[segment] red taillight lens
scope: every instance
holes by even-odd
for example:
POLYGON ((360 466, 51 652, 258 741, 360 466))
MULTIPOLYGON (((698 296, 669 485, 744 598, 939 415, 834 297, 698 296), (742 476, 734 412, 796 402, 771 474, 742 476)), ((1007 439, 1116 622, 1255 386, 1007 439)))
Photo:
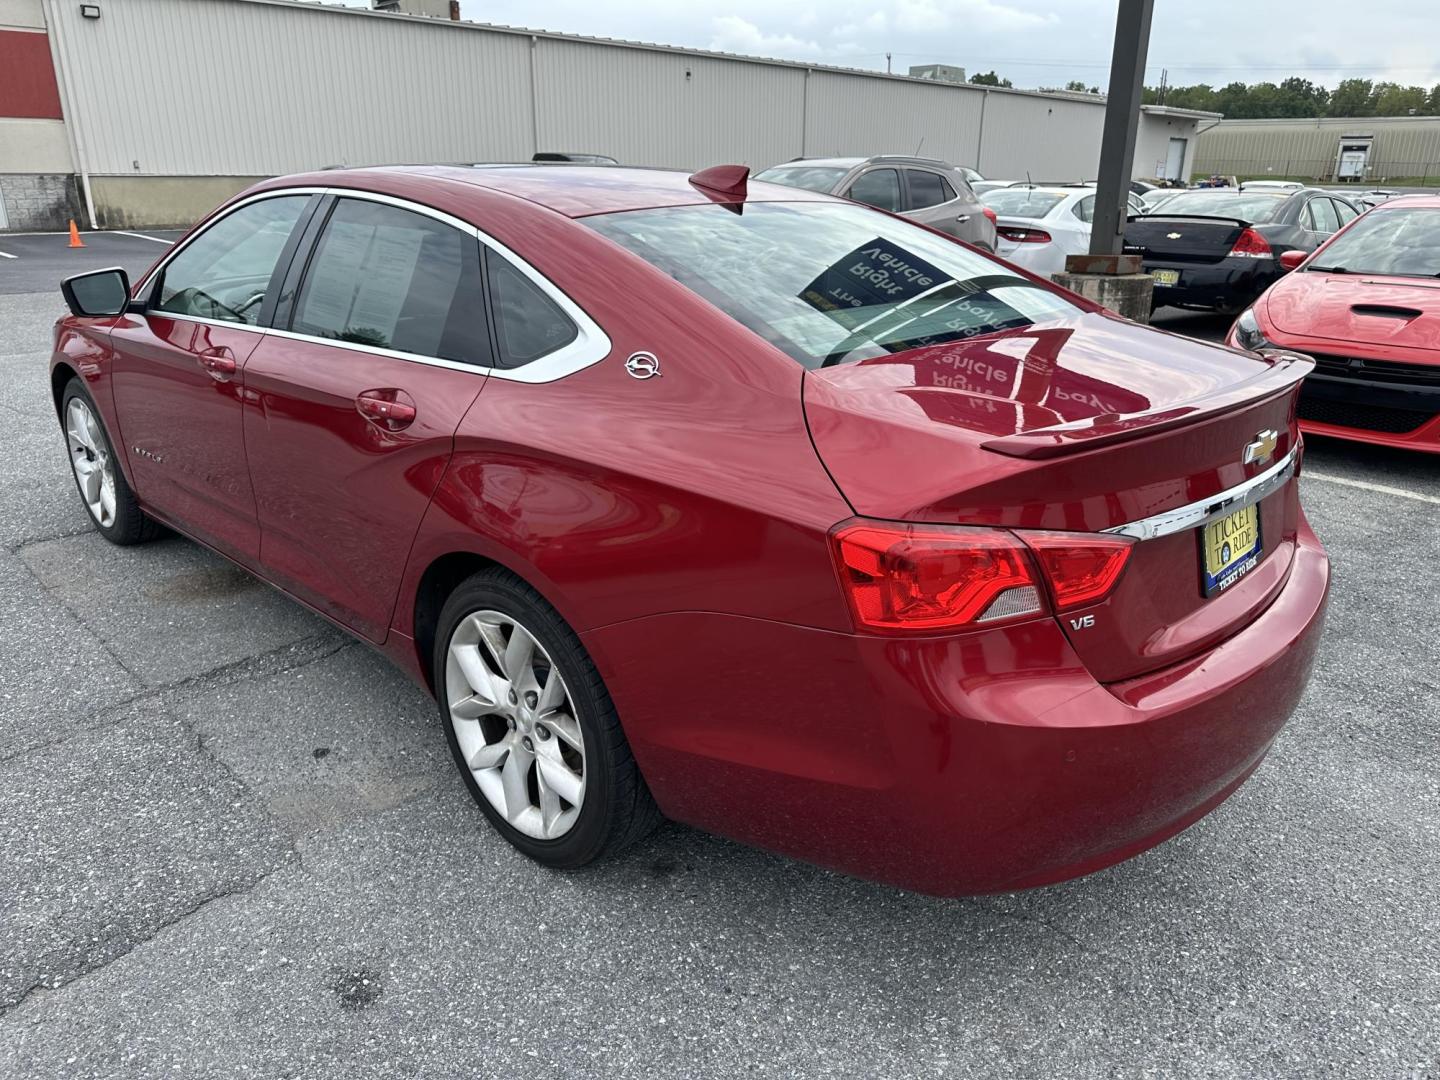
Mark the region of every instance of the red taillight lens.
POLYGON ((1034 553, 1051 587, 1057 610, 1062 611, 1095 603, 1104 598, 1113 589, 1126 565, 1135 541, 1129 538, 1077 533, 1025 531, 1019 534, 1034 553))
POLYGON ((1252 228, 1246 228, 1236 240, 1229 254, 1230 257, 1272 258, 1272 249, 1265 237, 1252 228))
POLYGON ((993 224, 997 224, 997 216, 991 208, 987 207, 982 207, 982 214, 993 224))
POLYGON ((918 526, 876 522, 841 526, 832 534, 841 580, 855 618, 863 628, 885 632, 928 631, 990 625, 1043 612, 1045 606, 1026 548, 1010 532, 986 528, 918 526))
POLYGON ((1010 226, 1001 226, 996 228, 999 236, 1010 241, 1020 243, 1049 243, 1052 239, 1051 235, 1043 230, 1022 228, 1010 226))

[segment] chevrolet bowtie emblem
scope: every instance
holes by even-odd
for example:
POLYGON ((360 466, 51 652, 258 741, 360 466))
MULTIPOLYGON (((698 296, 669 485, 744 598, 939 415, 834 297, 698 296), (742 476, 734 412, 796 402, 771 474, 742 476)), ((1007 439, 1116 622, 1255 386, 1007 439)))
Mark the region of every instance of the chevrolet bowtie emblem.
POLYGON ((1180 239, 1183 235, 1179 232, 1171 232, 1166 235, 1166 239, 1175 240, 1180 239))
POLYGON ((1266 461, 1274 455, 1278 440, 1277 433, 1271 429, 1258 433, 1254 440, 1245 446, 1242 455, 1242 463, 1247 465, 1266 461))

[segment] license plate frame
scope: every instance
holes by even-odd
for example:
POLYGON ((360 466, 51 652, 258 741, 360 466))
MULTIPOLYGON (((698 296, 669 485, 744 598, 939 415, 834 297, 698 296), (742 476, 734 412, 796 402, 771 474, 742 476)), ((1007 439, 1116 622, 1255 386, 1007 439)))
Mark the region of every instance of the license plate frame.
POLYGON ((1258 565, 1264 552, 1259 503, 1252 503, 1216 520, 1208 522, 1196 529, 1199 547, 1202 594, 1208 599, 1226 591, 1258 565))
POLYGON ((1180 283, 1180 271, 1172 269, 1153 269, 1149 271, 1155 286, 1164 287, 1177 287, 1180 283))

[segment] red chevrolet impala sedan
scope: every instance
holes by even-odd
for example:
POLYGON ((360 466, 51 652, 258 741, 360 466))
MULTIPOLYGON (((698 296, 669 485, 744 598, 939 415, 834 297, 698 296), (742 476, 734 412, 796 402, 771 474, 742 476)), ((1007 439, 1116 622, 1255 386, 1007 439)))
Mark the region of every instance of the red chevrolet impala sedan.
POLYGON ((1281 260, 1300 268, 1277 282, 1235 321, 1227 340, 1234 347, 1257 350, 1296 349, 1312 356, 1318 367, 1304 382, 1299 409, 1301 429, 1315 434, 1440 454, 1440 196, 1408 196, 1386 201, 1352 223, 1309 257, 1289 252, 1281 260))
POLYGON ((1157 844, 1216 807, 1256 768, 1303 691, 1322 630, 1329 565, 1298 504, 1297 389, 1311 362, 1279 353, 1265 359, 1147 330, 935 232, 869 208, 800 189, 747 183, 744 168, 722 166, 695 175, 611 168, 522 166, 334 171, 263 182, 215 211, 132 287, 120 270, 69 279, 50 372, 79 493, 103 536, 128 545, 169 526, 220 552, 376 647, 432 691, 460 773, 482 811, 515 847, 547 865, 572 868, 623 848, 663 816, 853 873, 940 895, 1023 888, 1093 871, 1157 844))

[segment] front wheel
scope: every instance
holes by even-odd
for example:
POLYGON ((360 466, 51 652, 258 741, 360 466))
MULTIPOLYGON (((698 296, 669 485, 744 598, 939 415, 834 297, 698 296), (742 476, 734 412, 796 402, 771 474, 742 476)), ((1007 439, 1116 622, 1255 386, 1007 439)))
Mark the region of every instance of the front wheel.
POLYGON ((142 511, 116 459, 115 451, 94 404, 80 379, 72 378, 66 386, 61 402, 61 418, 73 475, 83 502, 96 528, 107 540, 118 545, 128 545, 147 541, 160 534, 162 528, 142 511))
POLYGON ((617 852, 645 835, 658 823, 659 814, 631 753, 613 705, 596 668, 574 632, 533 588, 497 567, 474 575, 457 588, 442 609, 434 659, 436 693, 447 741, 469 791, 499 833, 523 853, 552 868, 575 868, 617 852))

